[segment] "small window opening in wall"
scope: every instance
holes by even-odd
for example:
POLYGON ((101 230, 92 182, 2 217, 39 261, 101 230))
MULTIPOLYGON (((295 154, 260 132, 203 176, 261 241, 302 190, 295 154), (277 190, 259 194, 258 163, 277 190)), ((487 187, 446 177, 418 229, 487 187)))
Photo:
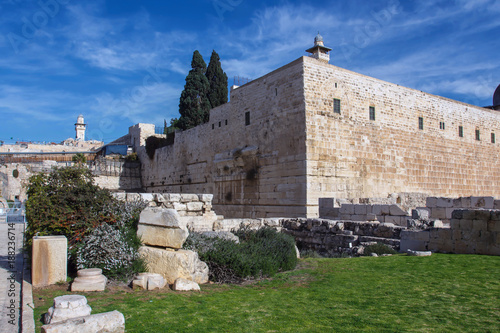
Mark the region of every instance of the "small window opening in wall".
POLYGON ((439 123, 440 127, 441 130, 445 130, 445 123, 443 122, 441 122, 439 123))
POLYGON ((212 130, 214 130, 215 126, 215 124, 212 124, 212 130))
POLYGON ((370 106, 369 109, 369 119, 373 121, 375 121, 375 108, 374 106, 370 106))
POLYGON ((491 133, 491 143, 495 143, 496 141, 495 137, 495 133, 491 133))
POLYGON ((335 81, 335 88, 337 88, 337 83, 335 81))
POLYGON ((459 126, 458 128, 459 132, 459 137, 463 137, 464 135, 463 130, 463 126, 459 126))
POLYGON ((334 101, 333 109, 334 113, 336 113, 341 114, 340 99, 338 99, 334 98, 333 103, 334 101))
POLYGON ((475 134, 476 140, 480 141, 480 130, 478 129, 477 128, 475 132, 476 136, 475 134))
POLYGON ((218 125, 219 125, 220 128, 221 126, 221 122, 220 121, 218 125))
POLYGON ((250 112, 246 112, 245 115, 245 126, 251 125, 250 124, 250 112))
POLYGON ((276 97, 278 94, 278 90, 279 89, 275 88, 275 93, 276 97))
POLYGON ((419 117, 418 120, 418 125, 420 130, 423 130, 424 125, 423 121, 423 117, 419 117))
POLYGON ((225 125, 227 126, 228 122, 227 118, 225 121, 225 125))

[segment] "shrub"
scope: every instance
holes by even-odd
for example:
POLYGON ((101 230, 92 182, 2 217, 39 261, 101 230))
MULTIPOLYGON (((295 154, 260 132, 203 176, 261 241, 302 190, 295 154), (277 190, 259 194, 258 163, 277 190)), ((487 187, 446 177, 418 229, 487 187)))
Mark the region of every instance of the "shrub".
POLYGON ((135 152, 133 153, 132 153, 126 156, 125 159, 126 161, 131 162, 139 161, 139 158, 137 153, 135 152))
POLYGON ((369 255, 372 253, 374 253, 378 255, 387 254, 395 254, 397 253, 393 248, 388 245, 381 243, 377 243, 375 244, 369 245, 365 247, 364 252, 365 255, 369 255))
POLYGON ((74 155, 73 154, 72 161, 78 164, 82 164, 86 163, 86 158, 84 154, 82 153, 78 153, 74 155))
POLYGON ((258 278, 264 276, 274 276, 278 271, 289 270, 295 268, 297 261, 294 239, 289 235, 278 233, 275 229, 269 228, 265 228, 258 230, 241 230, 236 233, 240 238, 240 244, 228 240, 209 238, 191 233, 185 245, 185 248, 196 250, 199 255, 201 260, 205 261, 209 267, 211 280, 220 283, 228 283, 237 282, 250 277, 258 278))
POLYGON ((26 204, 27 229, 25 234, 28 247, 32 245, 32 237, 37 234, 41 236, 48 235, 63 235, 67 237, 70 250, 91 231, 104 222, 111 224, 116 222, 116 216, 102 214, 104 207, 114 200, 109 191, 102 189, 93 183, 93 176, 87 168, 78 165, 72 167, 56 168, 48 174, 40 173, 29 178, 27 188, 28 200, 26 204))
POLYGON ((127 280, 133 277, 134 274, 145 271, 145 265, 138 253, 137 237, 135 233, 132 229, 123 228, 119 229, 108 224, 104 223, 92 231, 91 234, 85 237, 81 245, 77 247, 76 256, 77 269, 92 268, 101 268, 106 276, 113 279, 122 279, 127 280))
POLYGON ((48 174, 41 173, 30 177, 27 191, 29 199, 26 204, 27 228, 25 234, 28 251, 31 254, 32 238, 36 235, 64 235, 68 238, 69 266, 70 272, 78 268, 86 268, 95 267, 102 268, 110 277, 125 278, 130 272, 142 269, 141 263, 136 254, 141 242, 136 235, 137 226, 139 215, 145 205, 142 201, 131 203, 120 202, 114 198, 108 190, 102 189, 93 183, 93 176, 87 168, 80 166, 74 166, 65 168, 57 168, 48 174))

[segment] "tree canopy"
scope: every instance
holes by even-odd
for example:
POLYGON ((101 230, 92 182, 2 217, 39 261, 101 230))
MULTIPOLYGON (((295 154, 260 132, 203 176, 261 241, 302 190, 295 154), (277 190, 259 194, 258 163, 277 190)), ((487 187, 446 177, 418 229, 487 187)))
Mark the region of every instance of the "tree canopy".
POLYGON ((186 82, 180 98, 179 109, 180 117, 178 123, 179 128, 183 129, 183 130, 191 128, 208 121, 209 117, 210 103, 208 96, 210 87, 209 82, 205 74, 207 67, 200 53, 196 50, 193 54, 191 65, 192 68, 187 76, 185 80, 186 82))
POLYGON ((227 103, 228 98, 227 96, 228 92, 227 87, 228 83, 228 79, 226 73, 222 69, 220 59, 218 54, 213 50, 207 70, 205 74, 209 82, 209 92, 208 96, 212 109, 220 105, 227 103))

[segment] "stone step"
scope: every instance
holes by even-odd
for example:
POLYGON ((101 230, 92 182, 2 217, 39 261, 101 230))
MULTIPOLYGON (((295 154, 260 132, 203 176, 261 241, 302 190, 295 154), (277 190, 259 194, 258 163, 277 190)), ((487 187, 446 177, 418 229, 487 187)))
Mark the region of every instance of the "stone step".
POLYGON ((400 245, 400 239, 384 238, 380 237, 366 236, 360 236, 359 239, 361 245, 363 245, 363 243, 371 243, 373 242, 387 244, 387 245, 399 247, 400 245))

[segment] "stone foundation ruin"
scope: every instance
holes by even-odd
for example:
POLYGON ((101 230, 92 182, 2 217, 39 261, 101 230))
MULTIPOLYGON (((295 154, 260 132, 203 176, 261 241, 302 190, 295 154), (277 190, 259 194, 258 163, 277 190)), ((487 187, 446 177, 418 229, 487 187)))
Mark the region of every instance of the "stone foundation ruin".
POLYGON ((243 228, 257 229, 269 226, 293 236, 300 250, 304 251, 311 250, 326 256, 336 256, 340 254, 361 255, 366 246, 377 243, 383 243, 398 251, 412 250, 457 253, 500 254, 500 217, 500 209, 500 200, 496 200, 492 197, 469 197, 457 198, 425 197, 418 195, 397 195, 387 198, 344 199, 324 198, 320 199, 320 218, 271 218, 249 219, 226 219, 212 211, 212 196, 205 194, 158 194, 116 193, 116 197, 122 200, 145 200, 150 207, 161 207, 173 210, 185 224, 188 230, 196 232, 217 231, 231 232, 243 228), (410 205, 424 205, 424 208, 410 205))

